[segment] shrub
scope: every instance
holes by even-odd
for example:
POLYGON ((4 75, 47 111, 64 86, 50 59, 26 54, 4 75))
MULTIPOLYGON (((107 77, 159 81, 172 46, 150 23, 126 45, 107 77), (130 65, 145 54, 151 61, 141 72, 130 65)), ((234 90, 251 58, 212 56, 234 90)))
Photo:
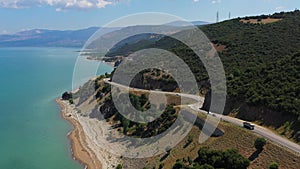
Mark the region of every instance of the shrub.
POLYGON ((270 164, 269 169, 278 169, 279 168, 279 164, 275 162, 274 162, 270 164))
POLYGON ((263 149, 266 144, 266 140, 263 138, 257 138, 255 141, 254 145, 256 149, 262 151, 260 150, 264 150, 263 149))
POLYGON ((122 169, 124 167, 120 164, 118 164, 116 168, 117 169, 122 169))
POLYGON ((202 165, 198 168, 195 169, 214 169, 214 167, 210 165, 206 164, 203 164, 205 165, 202 165))

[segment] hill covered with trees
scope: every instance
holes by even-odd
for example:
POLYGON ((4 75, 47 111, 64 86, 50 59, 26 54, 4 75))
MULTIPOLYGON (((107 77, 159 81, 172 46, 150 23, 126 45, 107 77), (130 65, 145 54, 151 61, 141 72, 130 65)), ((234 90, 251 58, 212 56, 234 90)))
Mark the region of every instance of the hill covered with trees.
MULTIPOLYGON (((252 121, 257 121, 265 125, 274 127, 283 134, 300 141, 297 133, 300 128, 300 100, 299 96, 300 90, 300 35, 300 11, 296 10, 291 12, 286 12, 276 13, 272 15, 266 15, 242 18, 238 18, 214 24, 199 27, 208 37, 218 51, 219 56, 223 63, 225 69, 227 81, 227 101, 224 114, 231 113, 239 118, 252 121), (276 22, 268 23, 262 23, 261 21, 266 18, 277 19, 276 22), (257 23, 249 22, 244 22, 251 19, 257 19, 257 23)), ((209 109, 210 92, 205 92, 210 90, 209 78, 201 62, 192 50, 180 42, 169 37, 165 37, 153 43, 149 44, 144 48, 160 48, 168 50, 174 53, 180 57, 188 64, 195 76, 200 89, 207 97, 204 109, 209 109)), ((135 51, 126 51, 126 55, 135 51)))
MULTIPOLYGON (((300 31, 300 12, 297 10, 293 12, 283 13, 277 13, 268 17, 275 18, 282 18, 279 21, 267 24, 254 24, 241 22, 241 18, 236 19, 204 27, 202 29, 213 43, 226 46, 225 50, 218 53, 224 65, 227 79, 228 95, 226 113, 235 112, 238 117, 248 120, 257 121, 279 128, 288 121, 292 124, 294 131, 293 136, 299 129, 299 121, 300 109, 299 105, 300 79, 299 73, 300 69, 299 59, 300 31)), ((259 16, 257 17, 247 17, 244 19, 253 19, 257 18, 259 20, 266 16, 259 16)))
POLYGON ((173 167, 173 169, 212 169, 216 168, 233 169, 245 169, 250 165, 250 161, 246 158, 239 154, 238 154, 237 150, 233 149, 228 149, 224 151, 216 150, 211 150, 205 147, 201 148, 198 152, 198 158, 197 158, 193 161, 190 160, 189 162, 185 163, 179 160, 176 163, 173 167))

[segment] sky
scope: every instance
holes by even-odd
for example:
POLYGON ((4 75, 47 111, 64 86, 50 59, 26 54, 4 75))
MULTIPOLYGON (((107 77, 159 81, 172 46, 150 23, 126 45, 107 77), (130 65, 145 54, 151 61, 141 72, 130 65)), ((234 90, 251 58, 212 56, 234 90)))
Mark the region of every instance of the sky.
POLYGON ((224 20, 228 19, 230 11, 232 18, 237 17, 265 14, 271 14, 275 12, 285 11, 289 11, 300 8, 300 0, 0 0, 0 34, 9 34, 24 30, 40 28, 38 29, 56 29, 60 30, 79 29, 95 26, 101 26, 121 17, 132 14, 144 12, 161 12, 175 15, 189 21, 199 21, 216 22, 216 13, 219 11, 220 20, 224 20))

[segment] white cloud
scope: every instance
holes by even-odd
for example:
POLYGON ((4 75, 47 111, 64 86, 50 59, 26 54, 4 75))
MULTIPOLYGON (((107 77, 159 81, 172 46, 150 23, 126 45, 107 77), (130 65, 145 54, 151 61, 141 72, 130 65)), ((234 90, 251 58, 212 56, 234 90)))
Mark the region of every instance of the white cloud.
POLYGON ((102 0, 98 0, 97 7, 99 8, 103 8, 108 5, 111 5, 113 3, 108 1, 102 0))
POLYGON ((6 30, 2 30, 1 32, 0 30, 0 34, 8 34, 10 33, 6 30))
POLYGON ((221 3, 221 0, 212 0, 211 2, 214 4, 219 3, 221 3))
POLYGON ((277 9, 275 10, 280 11, 285 9, 285 7, 283 6, 279 6, 275 8, 277 9))
MULTIPOLYGON (((211 0, 211 3, 216 4, 217 3, 221 3, 221 0, 211 0)), ((199 2, 201 0, 193 0, 193 2, 199 2)))
POLYGON ((66 9, 75 8, 81 9, 96 8, 103 8, 107 6, 107 5, 111 5, 119 2, 121 0, 0 0, 0 8, 13 8, 17 9, 22 8, 28 8, 36 6, 40 7, 46 5, 56 7, 56 11, 61 11, 66 9))

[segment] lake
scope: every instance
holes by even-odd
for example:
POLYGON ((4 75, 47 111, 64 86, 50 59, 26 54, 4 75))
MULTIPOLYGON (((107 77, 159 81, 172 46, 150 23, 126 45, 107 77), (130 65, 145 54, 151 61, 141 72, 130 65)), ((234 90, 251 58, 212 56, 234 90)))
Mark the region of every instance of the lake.
MULTIPOLYGON (((59 97, 63 92, 72 89, 72 81, 73 71, 79 49, 71 48, 0 48, 0 109, 0 167, 2 169, 79 169, 84 167, 72 159, 70 147, 70 142, 67 137, 67 134, 72 128, 69 123, 61 118, 59 107, 55 102, 55 98, 59 97)), ((98 73, 101 74, 112 71, 112 67, 101 63, 98 73)), ((97 64, 96 62, 90 64, 97 64)))

